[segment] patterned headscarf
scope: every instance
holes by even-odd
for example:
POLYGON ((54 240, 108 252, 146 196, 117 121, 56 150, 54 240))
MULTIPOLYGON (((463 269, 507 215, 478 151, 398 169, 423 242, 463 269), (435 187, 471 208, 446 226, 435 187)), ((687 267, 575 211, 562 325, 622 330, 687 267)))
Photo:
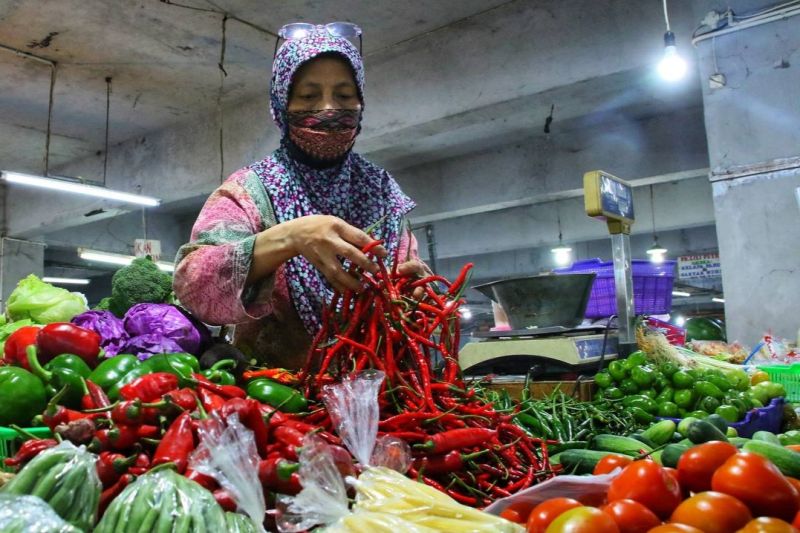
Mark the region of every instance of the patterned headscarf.
MULTIPOLYGON (((403 192, 388 172, 351 151, 340 165, 316 170, 291 158, 285 145, 287 128, 286 113, 293 76, 302 64, 322 54, 333 52, 342 55, 352 67, 359 92, 363 104, 364 71, 361 58, 355 47, 346 39, 332 36, 323 30, 312 32, 306 38, 288 40, 281 46, 274 61, 270 96, 271 114, 282 133, 283 145, 270 156, 250 167, 259 175, 271 199, 278 223, 313 214, 323 214, 336 216, 356 227, 364 229, 382 220, 372 234, 375 238, 383 239, 392 259, 399 244, 405 215, 416 206, 403 192)), ((322 274, 305 257, 299 256, 287 261, 286 275, 295 308, 310 334, 318 332, 323 306, 332 299, 333 290, 322 274)))

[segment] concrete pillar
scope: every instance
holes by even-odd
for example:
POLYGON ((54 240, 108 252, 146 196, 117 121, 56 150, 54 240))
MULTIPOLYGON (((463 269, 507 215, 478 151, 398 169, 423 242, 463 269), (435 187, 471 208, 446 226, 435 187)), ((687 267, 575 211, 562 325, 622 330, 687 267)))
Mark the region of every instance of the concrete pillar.
POLYGON ((21 240, 4 237, 0 239, 0 310, 4 310, 7 298, 20 280, 32 273, 40 277, 44 274, 44 243, 21 240))
POLYGON ((800 324, 800 274, 800 212, 795 194, 800 182, 800 55, 800 16, 794 16, 699 42, 697 48, 701 80, 704 85, 704 104, 714 207, 722 266, 728 337, 753 345, 765 332, 795 340, 800 324), (710 76, 717 73, 725 75, 725 86, 712 89, 708 82, 710 76))

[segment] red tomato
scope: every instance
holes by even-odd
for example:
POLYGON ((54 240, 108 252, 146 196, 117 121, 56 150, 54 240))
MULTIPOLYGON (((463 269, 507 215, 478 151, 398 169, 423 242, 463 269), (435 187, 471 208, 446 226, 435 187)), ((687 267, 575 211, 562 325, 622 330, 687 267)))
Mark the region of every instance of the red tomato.
POLYGON ((735 446, 727 442, 711 441, 692 447, 681 455, 677 466, 679 482, 683 488, 695 492, 701 492, 710 490, 712 477, 715 471, 732 455, 736 454, 738 450, 735 446))
POLYGON ((798 503, 798 492, 792 485, 770 461, 758 455, 750 453, 739 453, 728 458, 726 462, 716 470, 712 478, 712 487, 714 491, 728 494, 735 497, 747 505, 756 516, 770 516, 792 521, 800 507, 798 503))
POLYGON ((662 519, 667 518, 682 500, 680 486, 672 476, 653 461, 643 460, 634 462, 628 466, 611 482, 608 493, 609 502, 624 499, 632 499, 644 505, 662 519))
POLYGON ((800 511, 798 511, 792 523, 792 525, 796 528, 800 529, 800 511))
POLYGON ((760 517, 749 522, 741 529, 736 533, 796 533, 799 531, 790 524, 780 519, 768 517, 760 517))
POLYGON ((800 445, 795 444, 793 445, 789 445, 785 446, 785 448, 798 452, 800 452, 800 445))
POLYGON ((570 498, 554 498, 538 504, 530 513, 527 520, 527 533, 544 533, 548 527, 558 516, 567 511, 574 508, 581 507, 581 503, 574 499, 570 498))
POLYGON ((620 533, 619 529, 612 518, 607 514, 597 508, 581 506, 564 512, 547 527, 546 533, 620 533))
POLYGON ((610 515, 617 525, 621 533, 645 533, 652 528, 658 526, 661 522, 656 515, 642 504, 633 500, 627 499, 613 501, 600 509, 610 515))
POLYGON ((735 531, 747 524, 752 518, 750 511, 744 503, 729 495, 710 491, 699 493, 681 503, 672 514, 670 521, 676 523, 694 526, 706 533, 727 533, 735 531))
POLYGON ((652 529, 647 533, 703 533, 703 531, 692 526, 681 524, 663 524, 652 529))
POLYGON ((619 467, 623 468, 632 463, 634 458, 628 456, 617 454, 609 454, 602 458, 595 466, 593 471, 593 475, 598 475, 610 473, 615 469, 619 467))
POLYGON ((515 523, 522 524, 526 522, 527 517, 523 516, 521 512, 517 510, 510 507, 506 508, 500 512, 499 516, 504 519, 515 523))
MULTIPOLYGON (((800 480, 797 479, 792 477, 785 476, 786 478, 790 483, 796 490, 798 493, 798 498, 800 498, 800 484, 800 480)), ((800 506, 800 499, 798 501, 800 506)))

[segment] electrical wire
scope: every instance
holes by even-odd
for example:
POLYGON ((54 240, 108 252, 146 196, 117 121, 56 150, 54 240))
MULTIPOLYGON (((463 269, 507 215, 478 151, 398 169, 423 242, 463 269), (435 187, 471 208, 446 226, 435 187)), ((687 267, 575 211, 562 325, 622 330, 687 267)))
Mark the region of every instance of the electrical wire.
POLYGON ((220 183, 223 183, 225 178, 224 171, 224 113, 222 105, 222 100, 224 88, 224 83, 227 73, 224 66, 226 47, 226 29, 228 17, 226 13, 222 20, 222 32, 220 54, 220 58, 218 63, 218 67, 220 71, 220 83, 218 91, 216 105, 219 124, 219 144, 220 166, 220 183))
POLYGON ((668 12, 667 0, 663 0, 663 7, 666 26, 666 29, 668 32, 671 31, 668 12))
POLYGON ((715 37, 724 35, 771 22, 785 20, 793 16, 800 15, 800 0, 793 2, 789 2, 779 7, 772 8, 768 11, 763 12, 756 15, 749 15, 740 17, 730 16, 731 22, 726 27, 722 27, 699 34, 697 33, 702 26, 695 31, 692 41, 694 47, 700 42, 715 37))
POLYGON ((778 11, 791 6, 800 5, 800 0, 793 0, 788 2, 787 2, 758 11, 751 13, 740 15, 733 14, 732 17, 738 20, 745 20, 750 19, 761 16, 778 11))

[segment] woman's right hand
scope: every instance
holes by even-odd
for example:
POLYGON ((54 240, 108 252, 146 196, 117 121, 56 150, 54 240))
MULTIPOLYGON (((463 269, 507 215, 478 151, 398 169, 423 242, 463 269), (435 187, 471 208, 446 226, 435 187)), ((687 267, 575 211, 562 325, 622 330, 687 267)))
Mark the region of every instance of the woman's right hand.
MULTIPOLYGON (((285 222, 290 246, 295 254, 304 256, 322 273, 335 289, 342 292, 348 289, 358 291, 361 287, 361 283, 344 269, 339 258, 347 259, 364 270, 373 273, 377 272, 378 266, 361 252, 362 248, 374 240, 361 230, 336 217, 327 215, 309 215, 285 222)), ((388 251, 382 246, 378 246, 372 250, 378 257, 386 257, 388 251)))

